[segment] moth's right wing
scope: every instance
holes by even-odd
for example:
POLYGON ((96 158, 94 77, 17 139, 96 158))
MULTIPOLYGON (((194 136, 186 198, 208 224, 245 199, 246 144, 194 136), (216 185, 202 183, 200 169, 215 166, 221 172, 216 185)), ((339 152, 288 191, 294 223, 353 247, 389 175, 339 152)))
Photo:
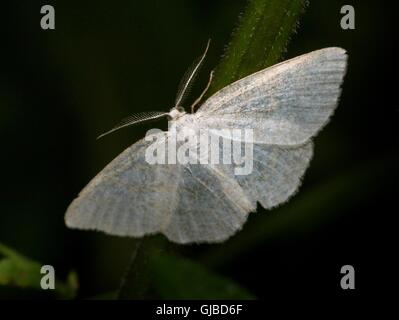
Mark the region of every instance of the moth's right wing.
POLYGON ((268 209, 275 207, 284 203, 292 196, 293 196, 300 186, 305 172, 308 167, 313 154, 313 146, 312 142, 308 142, 302 145, 293 147, 283 147, 275 145, 257 144, 253 144, 253 155, 251 159, 252 163, 252 170, 248 174, 236 175, 235 170, 244 166, 242 165, 233 164, 227 165, 219 165, 221 171, 226 175, 235 179, 243 190, 249 200, 256 206, 257 202, 261 204, 263 208, 268 209))
POLYGON ((344 49, 339 48, 324 48, 281 63, 252 74, 225 87, 208 99, 194 115, 201 128, 220 129, 253 129, 255 143, 290 146, 304 144, 325 125, 336 107, 341 90, 340 89, 346 69, 347 56, 344 49))
POLYGON ((255 208, 258 202, 266 209, 272 208, 285 202, 298 190, 305 172, 313 155, 313 143, 310 141, 304 144, 296 146, 283 146, 253 143, 225 138, 221 140, 219 135, 213 135, 211 130, 208 134, 212 137, 208 141, 209 145, 207 149, 207 159, 217 159, 218 164, 214 166, 216 170, 223 173, 223 175, 235 180, 243 191, 246 197, 255 208), (229 150, 227 158, 224 158, 225 150, 229 150))

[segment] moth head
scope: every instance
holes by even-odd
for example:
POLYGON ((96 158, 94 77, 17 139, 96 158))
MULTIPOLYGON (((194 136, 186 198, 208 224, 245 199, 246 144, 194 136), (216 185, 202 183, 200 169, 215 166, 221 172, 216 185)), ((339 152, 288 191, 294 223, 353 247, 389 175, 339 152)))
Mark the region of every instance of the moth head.
POLYGON ((178 107, 173 107, 170 111, 168 115, 168 116, 170 120, 174 120, 180 117, 186 113, 183 107, 177 106, 178 107))

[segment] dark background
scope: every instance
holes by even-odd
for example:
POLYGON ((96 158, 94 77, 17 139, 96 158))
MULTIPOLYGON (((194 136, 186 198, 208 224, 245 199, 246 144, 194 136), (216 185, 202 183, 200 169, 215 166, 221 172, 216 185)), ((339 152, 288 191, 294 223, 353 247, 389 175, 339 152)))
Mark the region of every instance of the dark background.
MULTIPOLYGON (((116 289, 132 249, 132 240, 108 236, 99 233, 67 230, 64 224, 64 213, 70 202, 91 178, 119 153, 142 136, 152 126, 167 128, 164 122, 126 129, 98 141, 97 136, 131 113, 147 110, 168 110, 172 107, 177 85, 186 68, 202 51, 208 38, 213 38, 203 73, 193 92, 194 99, 204 86, 209 70, 216 66, 245 5, 245 1, 212 0, 128 1, 87 1, 17 1, 3 8, 0 73, 0 130, 1 142, 0 241, 33 259, 55 266, 57 274, 62 279, 71 268, 77 270, 80 281, 80 298, 116 289), (40 7, 45 4, 54 5, 56 13, 56 31, 40 29, 40 7)), ((270 212, 260 209, 252 215, 240 233, 222 245, 196 245, 174 249, 239 283, 260 298, 275 296, 323 296, 337 298, 381 294, 381 285, 391 283, 389 270, 395 236, 391 232, 392 220, 397 213, 397 141, 399 111, 395 97, 398 81, 392 79, 396 65, 392 44, 396 36, 390 16, 393 10, 383 1, 329 1, 313 0, 303 16, 299 29, 289 45, 285 58, 329 46, 341 46, 349 52, 349 65, 340 105, 330 123, 315 140, 315 156, 298 193, 290 202, 270 212), (356 272, 356 290, 351 292, 340 290, 340 267, 346 264, 354 265, 356 272), (340 29, 340 7, 345 4, 353 4, 356 11, 356 31, 340 29)), ((0 298, 31 296, 18 290, 2 287, 0 298)))

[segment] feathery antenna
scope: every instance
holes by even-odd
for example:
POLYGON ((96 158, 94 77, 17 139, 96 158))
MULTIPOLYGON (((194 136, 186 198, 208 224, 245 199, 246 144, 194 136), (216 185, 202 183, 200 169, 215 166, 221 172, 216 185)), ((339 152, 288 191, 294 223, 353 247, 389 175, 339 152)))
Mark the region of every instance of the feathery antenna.
POLYGON ((180 82, 177 93, 175 102, 175 106, 181 106, 181 104, 185 98, 188 94, 201 66, 204 60, 208 50, 210 43, 211 39, 209 39, 207 43, 207 45, 203 54, 196 60, 194 62, 190 68, 186 71, 180 82))
POLYGON ((169 113, 154 111, 150 112, 143 112, 134 114, 128 117, 123 119, 123 120, 110 130, 104 133, 97 137, 97 139, 99 139, 115 131, 135 124, 140 123, 151 120, 153 120, 168 116, 169 113))
MULTIPOLYGON (((194 62, 191 67, 187 70, 179 84, 178 91, 175 102, 175 107, 179 107, 189 92, 208 51, 211 39, 209 39, 206 46, 204 53, 196 60, 194 62)), ((99 139, 109 134, 118 130, 135 124, 157 119, 168 116, 170 114, 165 112, 153 111, 155 112, 143 112, 134 114, 124 119, 114 127, 110 130, 98 136, 97 139, 99 139)), ((198 103, 197 99, 193 106, 198 103)), ((212 72, 211 75, 212 78, 212 72)))

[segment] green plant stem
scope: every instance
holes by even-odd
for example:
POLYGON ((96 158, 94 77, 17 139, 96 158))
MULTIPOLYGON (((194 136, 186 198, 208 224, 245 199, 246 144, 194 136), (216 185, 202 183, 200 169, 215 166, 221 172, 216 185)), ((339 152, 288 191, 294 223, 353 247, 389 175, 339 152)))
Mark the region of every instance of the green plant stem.
POLYGON ((121 280, 119 289, 117 295, 117 299, 140 298, 143 294, 143 290, 145 290, 144 286, 140 287, 136 285, 140 282, 135 280, 143 281, 138 279, 139 274, 137 264, 138 266, 138 258, 140 254, 144 239, 138 239, 135 243, 129 262, 124 275, 121 280))
POLYGON ((229 84, 248 75, 277 63, 281 58, 293 33, 294 33, 298 25, 298 20, 307 3, 307 0, 249 0, 247 8, 241 19, 239 24, 232 36, 232 39, 219 64, 215 70, 215 76, 207 95, 208 97, 229 84))

